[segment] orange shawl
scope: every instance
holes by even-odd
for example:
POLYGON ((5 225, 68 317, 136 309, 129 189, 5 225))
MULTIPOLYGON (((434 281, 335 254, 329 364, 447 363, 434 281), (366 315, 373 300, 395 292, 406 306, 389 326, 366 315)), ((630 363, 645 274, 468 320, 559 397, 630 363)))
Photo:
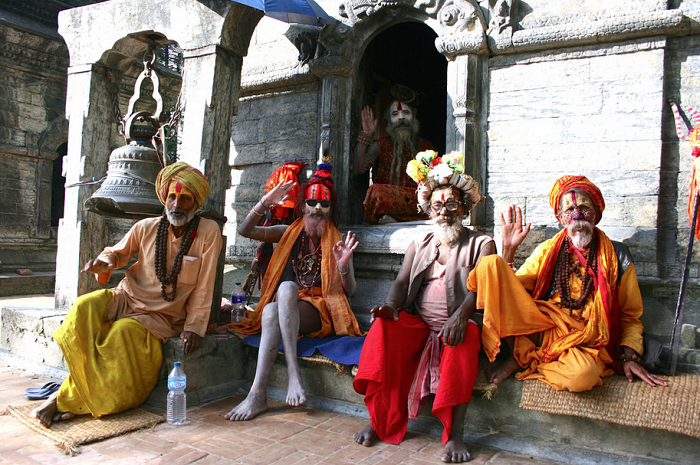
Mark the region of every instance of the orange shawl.
MULTIPOLYGON (((543 350, 543 361, 555 360, 568 348, 582 344, 592 347, 606 347, 610 356, 615 360, 617 352, 615 346, 621 332, 620 321, 620 308, 617 296, 617 285, 618 263, 613 244, 603 232, 595 228, 598 239, 598 272, 594 279, 595 288, 594 297, 594 307, 590 313, 589 319, 584 329, 573 331, 559 338, 543 350)), ((535 300, 544 300, 552 282, 554 270, 559 252, 567 232, 564 228, 553 238, 551 247, 546 257, 538 277, 532 296, 535 300)), ((592 273, 589 267, 587 272, 592 273)))
MULTIPOLYGON (((333 329, 336 336, 361 336, 361 331, 343 289, 340 275, 336 271, 336 262, 333 252, 334 245, 343 238, 336 226, 330 224, 321 238, 322 256, 321 270, 322 296, 330 313, 333 329)), ((240 323, 230 325, 235 332, 245 334, 258 334, 261 330, 261 316, 266 305, 274 299, 279 282, 291 254, 293 247, 304 227, 303 216, 290 225, 278 244, 273 254, 264 280, 260 299, 255 311, 249 312, 244 320, 240 323)), ((323 332, 316 337, 324 337, 332 334, 323 332)))

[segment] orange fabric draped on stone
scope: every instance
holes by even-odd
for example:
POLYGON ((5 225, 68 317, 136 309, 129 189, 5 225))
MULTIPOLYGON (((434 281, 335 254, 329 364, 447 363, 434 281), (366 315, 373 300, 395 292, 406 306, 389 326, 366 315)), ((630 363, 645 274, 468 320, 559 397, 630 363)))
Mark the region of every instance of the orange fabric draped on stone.
MULTIPOLYGON (((336 262, 332 251, 335 244, 343 238, 340 231, 330 223, 321 239, 322 255, 321 272, 322 294, 332 325, 325 325, 319 333, 314 333, 314 337, 324 337, 334 334, 338 336, 358 336, 362 335, 359 325, 353 313, 343 289, 340 275, 336 272, 336 262)), ((260 300, 255 311, 249 312, 246 318, 240 323, 230 325, 235 332, 246 334, 258 334, 261 330, 261 316, 265 306, 274 299, 279 282, 291 254, 293 247, 304 227, 304 217, 291 224, 276 247, 271 259, 262 288, 260 300)))
MULTIPOLYGON (((484 309, 484 323, 482 331, 482 344, 489 359, 493 362, 500 349, 500 339, 509 336, 516 336, 514 355, 520 366, 525 367, 525 371, 517 375, 518 379, 543 379, 559 390, 562 386, 552 382, 547 374, 537 373, 538 365, 559 360, 561 356, 567 355, 566 371, 575 374, 590 362, 593 382, 613 372, 604 366, 612 363, 620 333, 620 308, 617 298, 617 285, 618 263, 613 244, 604 233, 596 228, 598 240, 598 273, 595 279, 595 292, 582 311, 580 321, 570 314, 569 309, 558 307, 558 293, 548 301, 543 300, 550 287, 559 250, 564 241, 566 230, 562 230, 552 239, 540 246, 532 256, 543 257, 540 261, 529 259, 515 277, 503 259, 495 256, 483 258, 468 278, 468 289, 477 293, 477 308, 484 309), (541 347, 536 347, 525 335, 543 333, 541 347), (528 296, 528 288, 532 290, 532 296, 528 296)), ((572 292, 577 288, 572 282, 572 292)))

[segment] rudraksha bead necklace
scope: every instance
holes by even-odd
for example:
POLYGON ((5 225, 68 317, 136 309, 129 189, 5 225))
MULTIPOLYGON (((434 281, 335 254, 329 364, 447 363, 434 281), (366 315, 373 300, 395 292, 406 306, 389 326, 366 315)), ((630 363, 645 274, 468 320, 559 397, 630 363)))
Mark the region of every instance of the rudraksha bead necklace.
POLYGON ((301 246, 298 255, 298 260, 292 259, 292 265, 297 282, 301 287, 307 290, 311 289, 319 279, 320 275, 322 258, 321 239, 314 251, 309 250, 307 243, 307 236, 305 231, 301 232, 300 239, 301 246), (313 279, 308 280, 310 274, 313 279))
POLYGON ((197 215, 191 220, 183 232, 182 241, 174 259, 173 265, 167 276, 165 276, 168 246, 168 230, 170 223, 165 215, 161 219, 157 230, 155 248, 155 269, 156 275, 161 284, 161 294, 165 301, 171 302, 175 299, 177 282, 177 277, 181 269, 183 258, 188 252, 196 235, 200 217, 197 215), (172 285, 172 290, 169 297, 165 291, 167 285, 172 285))
MULTIPOLYGON (((567 235, 560 249, 554 273, 555 284, 560 294, 560 299, 559 306, 569 308, 570 316, 576 318, 577 321, 581 321, 584 306, 594 289, 594 281, 592 276, 584 270, 583 274, 579 269, 582 265, 569 250, 572 246, 570 238, 567 235), (572 273, 576 274, 582 282, 581 287, 581 296, 577 299, 572 299, 569 283, 569 278, 572 273), (578 315, 574 316, 574 310, 579 310, 578 315)), ((598 265, 597 260, 597 237, 594 235, 587 251, 583 252, 584 257, 587 262, 587 266, 591 268, 594 274, 597 274, 598 265)))

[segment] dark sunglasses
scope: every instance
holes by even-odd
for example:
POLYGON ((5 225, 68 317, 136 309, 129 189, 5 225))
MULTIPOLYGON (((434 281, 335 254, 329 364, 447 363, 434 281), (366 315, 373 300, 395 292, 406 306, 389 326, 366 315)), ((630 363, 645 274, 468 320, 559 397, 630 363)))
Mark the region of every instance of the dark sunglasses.
POLYGON ((320 203, 321 208, 328 208, 330 205, 330 201, 326 200, 306 199, 305 201, 308 206, 313 207, 320 203))

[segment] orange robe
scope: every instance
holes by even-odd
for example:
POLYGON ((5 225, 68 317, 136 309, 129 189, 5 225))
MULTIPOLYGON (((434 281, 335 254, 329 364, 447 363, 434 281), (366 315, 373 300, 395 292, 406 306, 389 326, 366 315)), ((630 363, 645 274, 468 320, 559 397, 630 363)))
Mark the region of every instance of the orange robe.
MULTIPOLYGON (((300 299, 310 302, 319 312, 322 323, 322 329, 308 335, 312 337, 324 337, 334 334, 338 336, 358 336, 362 335, 359 325, 350 306, 342 286, 341 278, 336 269, 336 262, 333 252, 334 245, 343 238, 340 231, 330 223, 321 239, 322 254, 321 271, 321 296, 310 295, 302 289, 300 293, 300 299)), ((288 227, 274 251, 263 284, 260 300, 254 312, 247 312, 246 318, 240 323, 230 324, 233 331, 244 334, 256 334, 261 332, 261 317, 265 307, 268 303, 274 300, 279 282, 296 242, 304 227, 304 217, 298 219, 288 227)))
MULTIPOLYGON (((500 338, 515 336, 513 355, 524 371, 516 375, 517 379, 541 379, 558 390, 585 391, 603 383, 601 378, 614 374, 612 366, 616 361, 620 344, 643 353, 641 316, 643 312, 643 303, 633 263, 628 266, 618 286, 618 260, 612 243, 603 232, 596 228, 598 239, 598 272, 595 289, 583 308, 579 322, 577 309, 572 317, 568 308, 561 308, 559 292, 555 292, 548 300, 544 300, 552 282, 555 263, 567 230, 562 230, 554 237, 539 246, 515 275, 502 258, 496 256, 484 257, 470 275, 467 284, 470 291, 477 292, 477 308, 484 309, 484 322, 482 330, 482 344, 490 361, 494 360, 500 349, 500 338), (525 335, 541 333, 542 339, 539 348, 525 335)), ((580 297, 582 280, 572 273, 569 279, 570 290, 573 298, 580 297)))

